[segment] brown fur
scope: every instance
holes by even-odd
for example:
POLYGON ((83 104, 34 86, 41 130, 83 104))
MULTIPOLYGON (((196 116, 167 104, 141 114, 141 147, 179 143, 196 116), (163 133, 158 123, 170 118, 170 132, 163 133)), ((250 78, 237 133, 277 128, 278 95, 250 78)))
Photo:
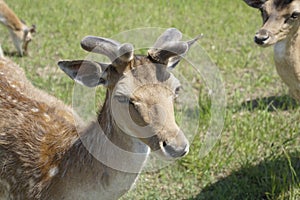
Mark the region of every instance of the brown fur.
MULTIPOLYGON (((56 100, 53 104, 54 98, 46 95, 43 100, 37 101, 33 99, 44 93, 34 88, 24 77, 24 73, 20 68, 10 61, 6 60, 0 60, 0 142, 1 149, 0 158, 1 177, 5 179, 11 185, 10 192, 15 195, 24 194, 23 199, 28 195, 28 199, 38 197, 42 189, 48 185, 50 180, 48 173, 51 167, 57 167, 63 155, 77 138, 77 134, 75 126, 71 123, 72 113, 65 109, 64 111, 60 110, 65 105, 57 106, 62 103, 56 100), (24 182, 21 187, 17 182, 24 182), (24 82, 22 84, 20 78, 23 78, 24 82), (19 80, 16 80, 17 76, 19 80)), ((40 100, 44 96, 39 96, 40 100)))

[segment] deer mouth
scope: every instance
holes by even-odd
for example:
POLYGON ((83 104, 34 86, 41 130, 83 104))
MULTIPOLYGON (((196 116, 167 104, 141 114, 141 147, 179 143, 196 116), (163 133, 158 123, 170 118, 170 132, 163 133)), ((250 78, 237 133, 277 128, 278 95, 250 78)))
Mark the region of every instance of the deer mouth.
POLYGON ((153 136, 149 138, 141 138, 141 139, 146 145, 150 147, 151 151, 158 155, 161 159, 165 160, 170 161, 181 158, 187 155, 189 151, 189 144, 188 140, 183 136, 185 135, 178 135, 177 137, 170 140, 171 141, 164 140, 160 140, 157 136, 153 136), (177 140, 180 139, 180 141, 177 140))
POLYGON ((177 138, 174 138, 169 141, 165 140, 163 141, 159 141, 158 145, 159 147, 159 149, 154 153, 157 153, 162 159, 167 160, 172 160, 181 158, 187 155, 189 151, 189 143, 187 139, 182 135, 182 136, 177 136, 177 138), (178 137, 180 137, 181 140, 179 141, 178 142, 178 137))

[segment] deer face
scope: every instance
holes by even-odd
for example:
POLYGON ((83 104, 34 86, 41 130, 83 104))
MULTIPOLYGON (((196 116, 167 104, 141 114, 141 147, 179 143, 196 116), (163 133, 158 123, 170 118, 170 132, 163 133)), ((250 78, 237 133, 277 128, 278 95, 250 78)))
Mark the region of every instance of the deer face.
POLYGON ((35 25, 32 25, 32 27, 27 27, 27 25, 22 20, 22 29, 20 30, 10 30, 10 33, 13 40, 14 45, 16 48, 20 56, 27 55, 28 53, 28 44, 31 42, 33 33, 35 33, 36 29, 35 25))
POLYGON ((154 45, 148 52, 148 56, 135 56, 133 52, 133 46, 129 44, 120 44, 115 41, 109 39, 90 36, 83 39, 81 43, 82 47, 86 50, 104 54, 112 60, 111 64, 107 65, 90 61, 63 61, 59 62, 60 68, 76 81, 89 87, 93 87, 100 84, 105 85, 108 90, 105 106, 108 106, 115 123, 124 133, 138 138, 155 152, 167 159, 172 159, 181 157, 187 154, 189 147, 188 141, 178 126, 175 121, 173 105, 174 100, 178 94, 180 87, 180 82, 172 75, 168 69, 175 67, 183 55, 187 52, 191 45, 197 38, 189 42, 178 41, 181 39, 181 33, 175 29, 169 29, 163 33, 154 45))
POLYGON ((139 64, 131 70, 125 73, 116 85, 112 93, 111 104, 114 118, 118 126, 125 132, 137 137, 143 142, 149 146, 152 150, 161 155, 168 158, 175 158, 183 156, 188 152, 189 144, 183 133, 178 126, 175 121, 173 106, 174 100, 178 94, 180 87, 180 83, 167 69, 165 65, 153 63, 146 57, 139 57, 138 60, 143 62, 134 62, 139 64))
POLYGON ((243 0, 250 6, 259 9, 261 12, 263 20, 263 25, 259 31, 255 35, 254 39, 257 44, 263 46, 267 46, 272 45, 280 41, 285 39, 285 38, 293 36, 297 31, 299 27, 300 23, 300 0, 243 0))
POLYGON ((31 42, 33 35, 36 31, 36 26, 34 25, 30 26, 32 27, 27 27, 27 25, 23 32, 23 43, 22 48, 25 55, 29 54, 28 53, 28 44, 31 42))

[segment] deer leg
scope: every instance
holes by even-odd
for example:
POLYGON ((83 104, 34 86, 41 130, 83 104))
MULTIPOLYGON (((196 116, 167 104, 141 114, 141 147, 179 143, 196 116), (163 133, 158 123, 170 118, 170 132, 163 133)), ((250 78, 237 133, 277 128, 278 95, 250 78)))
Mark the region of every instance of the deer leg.
POLYGON ((0 43, 0 58, 4 58, 4 54, 0 43))
POLYGON ((299 102, 300 102, 300 90, 293 89, 289 89, 289 95, 294 99, 299 102))

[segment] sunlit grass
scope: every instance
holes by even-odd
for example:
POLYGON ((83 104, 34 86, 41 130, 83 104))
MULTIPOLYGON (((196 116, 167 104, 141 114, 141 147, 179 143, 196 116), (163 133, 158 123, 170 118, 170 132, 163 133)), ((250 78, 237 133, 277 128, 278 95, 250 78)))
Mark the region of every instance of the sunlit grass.
MULTIPOLYGON (((198 134, 193 141, 189 155, 175 164, 155 172, 143 173, 133 190, 122 199, 215 199, 220 200, 237 199, 300 199, 299 177, 300 171, 300 110, 298 105, 287 96, 287 89, 276 73, 272 59, 272 49, 261 49, 253 43, 253 35, 261 23, 259 12, 248 7, 241 1, 210 0, 206 1, 167 1, 159 0, 155 1, 127 0, 116 1, 68 0, 64 1, 54 0, 49 1, 31 0, 11 0, 6 2, 29 24, 37 24, 37 33, 33 42, 29 45, 30 57, 11 57, 25 70, 27 75, 36 86, 45 90, 70 104, 72 100, 73 82, 58 69, 56 64, 59 59, 82 59, 88 54, 80 48, 79 42, 85 35, 96 35, 108 37, 130 29, 146 27, 177 28, 191 38, 203 32, 204 37, 198 42, 209 54, 213 63, 219 67, 226 87, 227 103, 225 126, 221 137, 211 152, 202 159, 199 155, 199 149, 201 145, 201 138, 205 133, 210 115, 209 111, 210 101, 204 81, 200 79, 193 83, 196 91, 200 94, 200 124, 198 134)), ((0 30, 2 46, 6 52, 15 51, 11 43, 7 30, 3 26, 0 30)))

